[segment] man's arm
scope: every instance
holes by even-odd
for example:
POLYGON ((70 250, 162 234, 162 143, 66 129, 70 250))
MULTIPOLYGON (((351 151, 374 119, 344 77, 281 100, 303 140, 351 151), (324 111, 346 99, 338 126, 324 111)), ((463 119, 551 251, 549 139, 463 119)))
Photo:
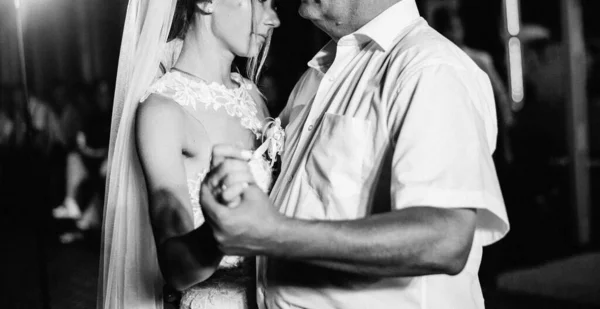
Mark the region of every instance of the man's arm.
POLYGON ((213 274, 222 258, 222 253, 218 251, 210 227, 206 224, 195 230, 191 214, 191 208, 182 156, 184 132, 181 111, 167 100, 153 95, 138 108, 136 127, 136 142, 143 169, 145 174, 149 197, 149 212, 161 271, 166 281, 176 289, 183 290, 197 283, 205 280, 213 274))
POLYGON ((276 240, 267 242, 276 245, 265 248, 265 255, 294 260, 300 260, 323 267, 363 275, 390 277, 442 274, 454 275, 460 273, 466 264, 472 246, 476 217, 476 211, 469 209, 456 209, 452 210, 423 207, 415 207, 353 221, 326 222, 304 221, 292 219, 284 219, 274 236, 276 240))
MULTIPOLYGON (((213 195, 214 190, 208 185, 203 186, 201 196, 203 209, 214 227, 215 238, 221 250, 227 254, 248 256, 261 255, 302 262, 361 275, 400 277, 435 274, 456 274, 462 271, 467 261, 473 240, 476 221, 476 211, 469 209, 444 209, 425 207, 408 208, 352 221, 308 221, 289 218, 279 214, 266 195, 254 186, 245 189, 240 206, 235 208, 229 208, 218 202, 213 195)), ((229 161, 225 161, 210 177, 208 183, 216 179, 222 179, 217 175, 229 161)), ((231 177, 231 173, 223 172, 231 177)))

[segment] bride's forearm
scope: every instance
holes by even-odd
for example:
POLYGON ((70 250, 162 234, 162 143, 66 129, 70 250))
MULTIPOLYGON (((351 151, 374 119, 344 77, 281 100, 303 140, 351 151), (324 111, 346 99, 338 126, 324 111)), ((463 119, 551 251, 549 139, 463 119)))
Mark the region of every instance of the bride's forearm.
POLYGON ((156 244, 159 265, 164 278, 172 287, 178 290, 183 290, 207 279, 213 274, 223 257, 215 242, 210 226, 205 224, 194 230, 194 224, 186 208, 171 190, 162 189, 152 192, 150 204, 150 213, 154 237, 156 244))
POLYGON ((181 236, 170 238, 158 247, 158 253, 161 270, 166 281, 174 288, 178 290, 184 290, 196 284, 204 281, 213 275, 224 255, 218 250, 211 232, 210 228, 207 224, 203 224, 202 226, 191 232, 181 236))

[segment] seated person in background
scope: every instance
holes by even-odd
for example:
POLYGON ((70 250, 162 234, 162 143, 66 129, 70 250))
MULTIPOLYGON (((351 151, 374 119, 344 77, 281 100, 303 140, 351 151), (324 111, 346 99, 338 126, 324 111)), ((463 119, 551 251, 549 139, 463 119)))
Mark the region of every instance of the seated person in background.
POLYGON ((0 150, 7 148, 9 144, 15 128, 15 123, 13 120, 12 104, 8 101, 12 100, 8 94, 8 87, 5 86, 0 88, 0 94, 1 92, 0 101, 0 150))
MULTIPOLYGON (((82 129, 76 134, 76 148, 68 155, 66 176, 67 182, 66 194, 63 204, 54 210, 54 217, 58 219, 72 219, 77 220, 77 227, 83 231, 100 227, 99 214, 103 201, 105 176, 106 178, 108 146, 110 133, 111 109, 112 97, 109 85, 102 81, 95 89, 94 103, 88 112, 82 125, 82 129), (83 212, 78 203, 81 188, 85 181, 90 186, 91 196, 88 207, 83 212)), ((74 234, 66 234, 60 239, 64 242, 69 242, 82 236, 76 233, 74 234)))

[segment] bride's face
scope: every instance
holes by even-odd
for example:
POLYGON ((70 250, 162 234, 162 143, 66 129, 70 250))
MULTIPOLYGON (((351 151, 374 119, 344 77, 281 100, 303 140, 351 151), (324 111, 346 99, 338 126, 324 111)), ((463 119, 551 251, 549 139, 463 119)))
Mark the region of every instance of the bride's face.
POLYGON ((265 42, 270 32, 275 28, 279 27, 280 21, 274 8, 274 0, 213 0, 212 27, 214 35, 230 50, 236 55, 243 57, 255 57, 259 52, 261 47, 265 42))

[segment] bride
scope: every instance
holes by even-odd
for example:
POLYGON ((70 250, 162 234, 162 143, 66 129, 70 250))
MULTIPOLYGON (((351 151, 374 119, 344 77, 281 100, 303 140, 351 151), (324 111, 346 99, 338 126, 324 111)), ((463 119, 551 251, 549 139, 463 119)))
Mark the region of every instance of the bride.
POLYGON ((200 185, 210 166, 210 154, 214 144, 235 144, 245 149, 255 149, 262 143, 258 151, 248 154, 253 170, 254 178, 245 181, 254 182, 266 191, 270 187, 271 169, 279 144, 270 132, 278 128, 276 120, 267 123, 268 111, 254 83, 231 70, 235 56, 249 57, 249 74, 253 80, 257 79, 269 46, 272 30, 281 24, 270 0, 130 0, 122 42, 111 136, 106 209, 105 208, 98 309, 160 309, 173 291, 183 291, 179 308, 202 309, 220 308, 241 309, 254 307, 253 300, 255 275, 251 264, 236 257, 224 257, 216 247, 209 225, 205 224, 198 198, 200 185))

